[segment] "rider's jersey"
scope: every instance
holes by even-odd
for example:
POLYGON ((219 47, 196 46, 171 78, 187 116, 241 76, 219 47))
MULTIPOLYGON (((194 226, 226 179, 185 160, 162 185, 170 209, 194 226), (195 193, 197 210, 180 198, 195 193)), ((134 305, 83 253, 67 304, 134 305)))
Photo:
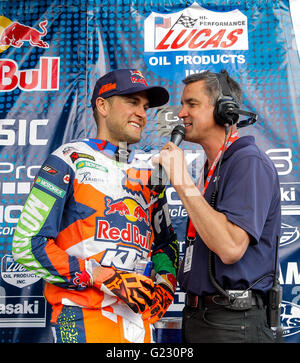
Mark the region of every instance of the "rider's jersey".
MULTIPOLYGON (((80 283, 80 275, 86 268, 87 261, 93 259, 105 266, 112 266, 119 270, 134 271, 136 261, 140 258, 147 258, 154 254, 154 269, 158 272, 171 273, 176 276, 177 257, 171 242, 176 243, 176 235, 171 226, 165 194, 159 195, 146 186, 151 171, 149 165, 130 154, 128 161, 116 161, 117 147, 105 141, 93 139, 84 139, 63 145, 50 155, 40 169, 20 216, 13 240, 13 255, 16 261, 46 280, 45 297, 54 306, 58 304, 75 305, 92 308, 104 308, 116 303, 116 298, 105 294, 98 290, 80 283)), ((124 151, 120 150, 122 159, 124 151)))

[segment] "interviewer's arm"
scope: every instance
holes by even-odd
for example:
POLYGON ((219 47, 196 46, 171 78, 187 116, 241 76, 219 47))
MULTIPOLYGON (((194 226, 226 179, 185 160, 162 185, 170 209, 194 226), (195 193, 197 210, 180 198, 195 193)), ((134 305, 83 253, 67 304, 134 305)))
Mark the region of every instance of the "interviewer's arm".
POLYGON ((230 222, 224 214, 217 211, 210 206, 197 188, 188 172, 184 157, 183 151, 171 142, 161 152, 159 161, 165 168, 169 176, 170 180, 182 202, 197 232, 208 248, 218 255, 224 264, 231 264, 236 262, 242 258, 249 244, 250 240, 248 233, 238 226, 230 222))

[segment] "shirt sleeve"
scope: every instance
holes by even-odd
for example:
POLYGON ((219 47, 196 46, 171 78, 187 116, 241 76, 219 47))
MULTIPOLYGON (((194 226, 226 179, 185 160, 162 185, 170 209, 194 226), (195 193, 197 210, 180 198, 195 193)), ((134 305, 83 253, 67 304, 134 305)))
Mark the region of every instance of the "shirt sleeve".
POLYGON ((177 275, 179 260, 179 249, 178 245, 177 236, 171 224, 166 196, 164 190, 159 196, 158 200, 154 209, 153 214, 152 222, 154 233, 154 243, 152 251, 152 260, 154 267, 155 272, 161 274, 166 274, 170 273, 176 277, 177 275))
POLYGON ((250 155, 242 158, 236 161, 224 181, 223 186, 218 195, 217 210, 225 214, 230 221, 245 230, 252 238, 251 242, 255 244, 258 243, 263 230, 272 200, 276 181, 275 170, 258 155, 250 155))
POLYGON ((12 250, 13 254, 15 260, 26 268, 50 283, 57 284, 61 287, 68 288, 85 288, 81 284, 77 285, 78 277, 85 269, 85 261, 74 256, 70 256, 55 243, 55 239, 60 231, 62 224, 63 212, 66 204, 73 194, 73 185, 74 173, 72 169, 64 160, 57 156, 52 154, 48 158, 42 166, 35 180, 30 193, 23 208, 14 234, 12 250))

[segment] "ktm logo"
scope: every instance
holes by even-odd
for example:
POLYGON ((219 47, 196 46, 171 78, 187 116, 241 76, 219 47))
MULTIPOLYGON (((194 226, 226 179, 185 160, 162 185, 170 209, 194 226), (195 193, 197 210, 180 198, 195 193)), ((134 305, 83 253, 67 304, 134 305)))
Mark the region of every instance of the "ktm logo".
POLYGON ((101 95, 103 93, 107 92, 116 88, 116 83, 111 83, 103 85, 99 91, 99 93, 97 94, 101 95))
POLYGON ((49 48, 49 44, 41 39, 43 37, 48 33, 46 28, 48 21, 46 20, 39 23, 39 27, 40 27, 42 31, 26 25, 20 23, 16 21, 13 22, 9 19, 3 16, 0 16, 0 52, 3 52, 11 46, 18 48, 24 45, 25 40, 32 46, 43 48, 49 48))

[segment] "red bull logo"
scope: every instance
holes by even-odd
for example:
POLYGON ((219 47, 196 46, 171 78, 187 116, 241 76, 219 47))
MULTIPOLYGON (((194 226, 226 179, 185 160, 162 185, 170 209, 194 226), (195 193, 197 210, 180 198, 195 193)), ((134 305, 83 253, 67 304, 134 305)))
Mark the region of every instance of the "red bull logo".
POLYGON ((128 215, 130 214, 129 209, 126 204, 122 201, 119 201, 111 204, 111 200, 108 199, 107 205, 109 209, 108 209, 106 213, 107 215, 111 214, 118 213, 123 216, 124 214, 128 215))
MULTIPOLYGON (((60 57, 41 57, 36 69, 30 69, 20 70, 18 63, 11 59, 0 59, 0 92, 10 92, 17 88, 21 89, 23 91, 54 91, 59 90, 60 64, 60 57)), ((20 23, 16 21, 14 22, 4 16, 0 16, 0 54, 6 50, 11 46, 18 48, 22 47, 26 42, 33 47, 45 48, 49 48, 49 44, 41 39, 48 33, 46 27, 48 22, 47 20, 40 22, 39 25, 42 31, 20 23)))
POLYGON ((136 77, 136 75, 140 77, 144 78, 144 77, 141 71, 139 70, 130 70, 131 75, 135 75, 136 77))
POLYGON ((138 219, 140 221, 145 221, 148 226, 149 224, 149 220, 148 215, 142 207, 138 205, 139 206, 136 206, 134 210, 134 214, 133 217, 138 219))
POLYGON ((146 86, 148 86, 146 81, 141 71, 137 70, 133 71, 129 71, 131 72, 131 82, 134 83, 141 83, 145 85, 146 86))
POLYGON ((46 20, 39 23, 39 27, 41 28, 41 31, 30 26, 25 25, 20 23, 16 21, 12 22, 7 18, 0 16, 0 31, 3 27, 2 33, 0 35, 0 49, 5 50, 10 46, 14 47, 19 48, 24 45, 24 42, 28 42, 32 46, 42 48, 49 48, 49 44, 41 39, 48 33, 46 28, 48 21, 46 20))
POLYGON ((0 59, 0 91, 7 92, 11 91, 17 88, 17 87, 24 91, 54 91, 59 89, 59 72, 60 58, 56 57, 41 57, 40 60, 39 68, 35 69, 19 70, 18 65, 14 60, 8 59, 0 59))
POLYGON ((140 222, 145 222, 148 226, 150 225, 148 211, 145 211, 140 205, 139 206, 135 200, 127 198, 122 200, 118 200, 113 202, 111 198, 106 198, 106 203, 107 209, 105 212, 106 216, 107 215, 118 213, 121 216, 125 216, 129 221, 134 222, 138 220, 140 222))
POLYGON ((147 230, 145 235, 141 234, 139 227, 130 223, 126 223, 126 227, 122 229, 111 225, 109 222, 100 218, 97 218, 96 223, 96 229, 95 240, 113 242, 122 242, 133 245, 137 247, 140 247, 144 249, 149 250, 151 245, 151 231, 147 230))

